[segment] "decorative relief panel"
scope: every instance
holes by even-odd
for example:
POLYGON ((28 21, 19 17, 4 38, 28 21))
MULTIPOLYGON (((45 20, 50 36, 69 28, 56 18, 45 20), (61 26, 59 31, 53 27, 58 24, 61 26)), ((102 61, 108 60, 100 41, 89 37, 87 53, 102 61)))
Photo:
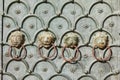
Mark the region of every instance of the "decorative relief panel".
POLYGON ((119 11, 120 5, 120 0, 1 0, 3 7, 2 12, 3 10, 2 17, 1 22, 2 22, 0 30, 2 35, 0 36, 1 40, 0 44, 1 48, 0 50, 1 52, 0 57, 1 61, 0 76, 1 80, 120 80, 120 33, 119 28, 120 15, 119 11))

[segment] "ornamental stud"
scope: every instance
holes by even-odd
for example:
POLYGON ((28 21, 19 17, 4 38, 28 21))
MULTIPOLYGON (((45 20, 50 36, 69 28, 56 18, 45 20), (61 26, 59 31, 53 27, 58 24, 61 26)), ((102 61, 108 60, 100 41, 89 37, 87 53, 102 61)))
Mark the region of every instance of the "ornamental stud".
POLYGON ((19 48, 24 44, 25 40, 25 35, 20 31, 15 31, 11 33, 9 38, 8 41, 9 45, 13 47, 19 48))
POLYGON ((64 46, 68 48, 73 48, 73 49, 78 46, 79 40, 79 38, 77 34, 75 33, 67 33, 64 38, 64 46))
POLYGON ((38 36, 38 40, 39 46, 42 46, 46 48, 49 48, 54 44, 55 40, 55 36, 52 32, 48 31, 42 31, 38 36))
POLYGON ((93 42, 94 46, 100 49, 103 49, 107 47, 108 43, 108 36, 106 32, 98 32, 94 35, 93 40, 93 42))

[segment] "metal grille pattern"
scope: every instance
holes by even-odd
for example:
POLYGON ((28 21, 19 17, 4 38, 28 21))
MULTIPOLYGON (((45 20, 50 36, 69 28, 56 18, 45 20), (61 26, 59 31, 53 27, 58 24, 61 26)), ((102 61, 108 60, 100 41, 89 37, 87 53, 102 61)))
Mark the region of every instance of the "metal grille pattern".
POLYGON ((3 13, 2 17, 1 40, 1 80, 119 80, 120 78, 120 33, 119 29, 120 29, 119 25, 120 17, 119 11, 120 7, 120 0, 15 0, 3 0, 3 13), (103 43, 99 43, 103 40, 103 43))

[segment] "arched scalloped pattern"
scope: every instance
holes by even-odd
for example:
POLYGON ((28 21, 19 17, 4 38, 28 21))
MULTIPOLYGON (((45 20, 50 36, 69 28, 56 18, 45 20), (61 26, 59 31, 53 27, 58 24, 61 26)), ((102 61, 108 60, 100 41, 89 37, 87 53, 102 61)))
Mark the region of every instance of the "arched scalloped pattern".
POLYGON ((0 37, 1 38, 0 45, 0 67, 0 76, 1 80, 120 80, 120 22, 120 15, 119 11, 120 5, 120 0, 0 0, 4 3, 0 3, 0 9, 3 8, 3 13, 0 13, 0 15, 2 14, 1 20, 0 37), (93 44, 95 37, 96 33, 102 33, 102 32, 106 33, 107 37, 107 44, 104 49, 100 49, 93 44), (20 36, 15 36, 19 34, 14 34, 13 37, 14 39, 12 45, 9 42, 9 38, 14 31, 22 32, 22 37, 24 37, 24 42, 21 42, 22 45, 18 48, 13 45, 18 45, 19 40, 21 40, 20 36), (43 31, 47 31, 54 34, 54 42, 50 34, 44 35, 44 33, 40 44, 38 35, 43 31), (79 41, 77 46, 68 47, 64 45, 64 39, 66 39, 66 43, 68 40, 69 46, 76 43, 75 42, 79 41), (42 41, 46 41, 43 45, 49 45, 49 47, 42 46, 42 41), (75 33, 73 37, 72 35, 65 35, 68 33, 75 33), (76 34, 79 40, 74 36, 76 34), (51 45, 46 43, 51 42, 51 45))

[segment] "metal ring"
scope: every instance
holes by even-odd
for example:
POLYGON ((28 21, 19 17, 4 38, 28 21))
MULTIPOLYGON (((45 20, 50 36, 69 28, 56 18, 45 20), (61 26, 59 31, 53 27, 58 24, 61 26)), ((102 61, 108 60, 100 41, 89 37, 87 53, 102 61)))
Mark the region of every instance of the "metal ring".
POLYGON ((112 51, 110 47, 108 46, 107 45, 107 50, 109 50, 109 55, 107 57, 101 58, 97 58, 95 54, 95 47, 93 47, 92 52, 93 57, 98 61, 102 62, 107 61, 109 61, 111 57, 112 53, 112 51))
POLYGON ((77 46, 75 48, 75 56, 74 57, 70 59, 66 59, 64 55, 64 51, 66 50, 66 46, 62 48, 62 56, 63 58, 66 62, 70 62, 71 63, 76 61, 77 59, 79 54, 79 50, 77 46))
POLYGON ((53 50, 54 48, 54 53, 50 56, 49 57, 45 57, 41 52, 42 51, 40 51, 43 46, 38 48, 38 52, 43 59, 50 59, 56 55, 57 51, 56 47, 53 43, 52 46, 53 50))
POLYGON ((24 56, 22 58, 20 55, 18 56, 15 55, 14 57, 11 52, 12 52, 12 46, 10 46, 8 50, 9 55, 12 59, 17 60, 17 61, 25 58, 27 54, 27 52, 24 46, 22 46, 22 47, 24 51, 24 56))

